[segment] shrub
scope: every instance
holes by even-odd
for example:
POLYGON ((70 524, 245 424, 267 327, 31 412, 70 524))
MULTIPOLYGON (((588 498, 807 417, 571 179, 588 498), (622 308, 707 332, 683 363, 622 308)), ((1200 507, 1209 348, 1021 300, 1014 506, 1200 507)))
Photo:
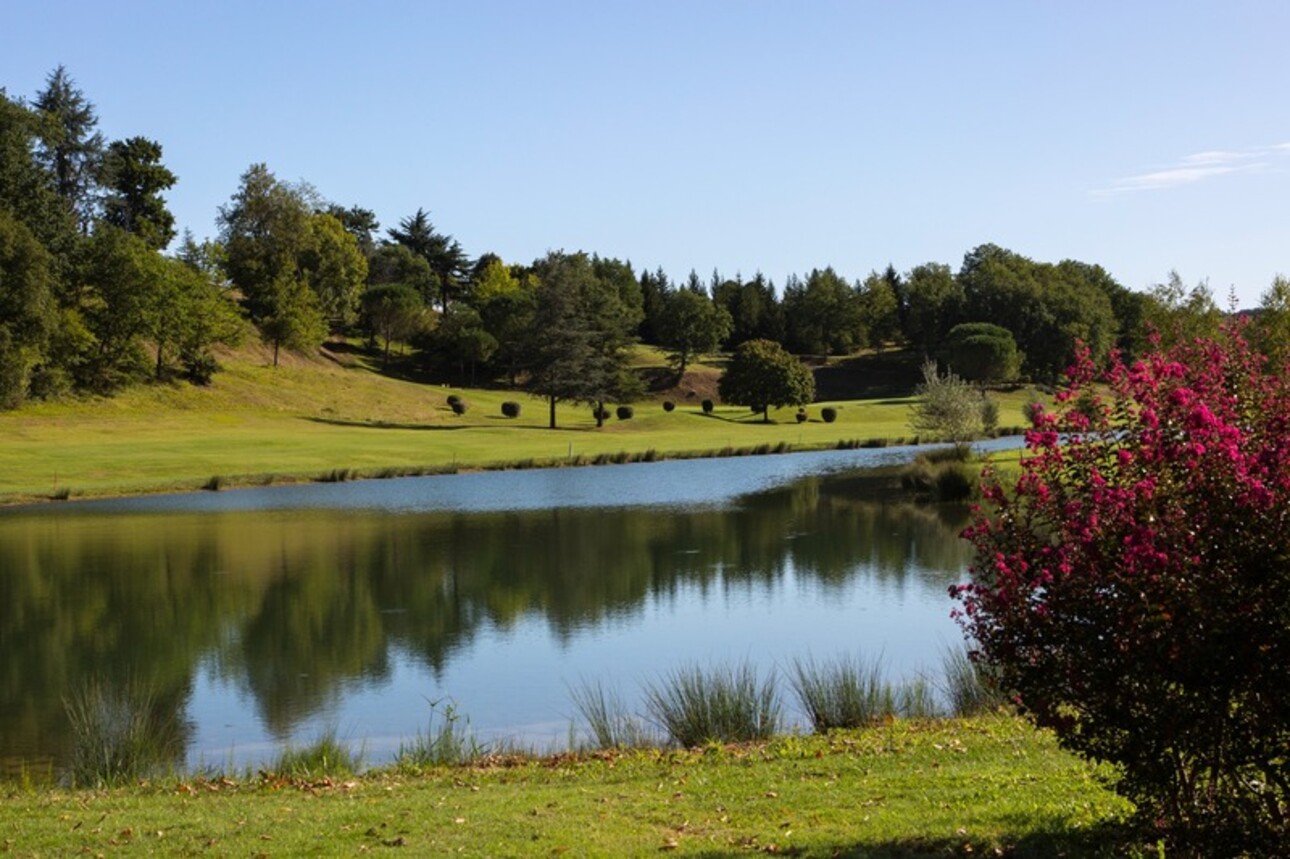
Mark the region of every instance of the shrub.
POLYGON ((838 414, 837 409, 833 407, 823 407, 821 410, 821 417, 825 423, 832 423, 836 421, 838 414))
POLYGON ((970 584, 954 589, 963 603, 961 621, 981 663, 998 672, 1001 684, 1037 723, 1054 728, 1060 743, 1082 755, 1116 765, 1117 790, 1135 803, 1141 821, 1157 828, 1156 837, 1187 855, 1273 855, 1290 843, 1290 690, 1284 671, 1290 659, 1290 533, 1284 513, 1290 506, 1290 375, 1271 371, 1233 326, 1216 339, 1199 339, 1148 354, 1130 367, 1113 357, 1103 399, 1086 349, 1070 372, 1070 389, 1058 394, 1058 412, 1039 415, 1014 485, 991 481, 985 494, 992 509, 979 513, 965 534, 977 549, 970 584))
POLYGON ((701 404, 702 411, 706 414, 711 414, 714 410, 714 402, 710 399, 704 399, 701 404))
POLYGON ((446 398, 447 404, 451 407, 455 405, 462 400, 459 394, 449 394, 446 398))
POLYGON ((682 747, 693 747, 708 742, 742 742, 769 738, 777 732, 781 717, 781 707, 772 677, 763 683, 759 682, 755 669, 748 662, 736 667, 722 667, 708 671, 695 667, 681 668, 668 675, 658 684, 649 684, 645 690, 646 708, 653 720, 664 729, 671 740, 682 747))
POLYGON ((808 421, 808 413, 804 410, 799 410, 796 414, 796 422, 801 423, 808 421))
POLYGON ((221 369, 216 358, 210 353, 204 351, 192 354, 186 354, 181 357, 184 378, 195 385, 206 386, 210 384, 215 373, 221 369))
POLYGON ((460 398, 456 398, 450 402, 450 406, 455 415, 464 415, 468 409, 469 405, 468 402, 460 398))
POLYGON ((999 407, 996 401, 987 396, 982 399, 980 410, 980 418, 983 430, 986 434, 990 434, 994 432, 998 425, 999 415, 999 407))
POLYGON ((662 405, 665 412, 672 412, 675 408, 675 403, 669 400, 665 400, 662 405))
POLYGON ((602 422, 610 417, 611 413, 607 408, 597 406, 592 408, 592 415, 598 422, 602 422))
POLYGON ((616 410, 616 415, 619 420, 628 420, 634 418, 634 410, 632 406, 628 405, 619 405, 616 410))
POLYGON ((521 407, 520 403, 513 401, 506 401, 501 404, 501 411, 504 416, 510 418, 516 418, 520 416, 521 411, 521 407))

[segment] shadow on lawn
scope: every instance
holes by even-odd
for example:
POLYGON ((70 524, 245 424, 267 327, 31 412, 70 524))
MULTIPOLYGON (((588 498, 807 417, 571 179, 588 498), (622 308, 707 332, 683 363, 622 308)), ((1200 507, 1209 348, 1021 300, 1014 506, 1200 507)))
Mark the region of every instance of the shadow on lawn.
POLYGON ((1016 837, 974 839, 971 833, 953 837, 919 837, 874 843, 805 847, 756 843, 695 854, 713 859, 720 857, 746 856, 752 851, 798 857, 848 857, 858 859, 943 859, 947 857, 1008 857, 1012 859, 1055 859, 1061 856, 1076 859, 1121 859, 1154 855, 1153 851, 1133 839, 1132 830, 1115 821, 1084 829, 1072 829, 1061 821, 1054 821, 1051 826, 1016 837))

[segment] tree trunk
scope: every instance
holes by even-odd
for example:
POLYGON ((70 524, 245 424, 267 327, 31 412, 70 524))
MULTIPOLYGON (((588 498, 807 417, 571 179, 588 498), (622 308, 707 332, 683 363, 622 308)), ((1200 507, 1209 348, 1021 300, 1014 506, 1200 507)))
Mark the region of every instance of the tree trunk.
POLYGON ((552 395, 549 399, 549 429, 556 429, 556 398, 552 395))

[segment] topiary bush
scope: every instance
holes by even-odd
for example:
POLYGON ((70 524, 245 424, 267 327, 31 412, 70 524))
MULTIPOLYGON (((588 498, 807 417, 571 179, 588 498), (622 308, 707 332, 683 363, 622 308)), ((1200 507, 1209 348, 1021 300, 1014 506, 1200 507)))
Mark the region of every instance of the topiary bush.
POLYGON ((619 405, 616 410, 616 415, 619 420, 628 420, 634 418, 634 408, 629 405, 619 405))
POLYGON ((1185 342, 1125 366, 1115 356, 1105 377, 1098 378, 1086 350, 1070 373, 1071 387, 1058 394, 1056 412, 1038 414, 1016 482, 990 477, 984 490, 988 504, 965 533, 977 550, 970 584, 952 589, 963 603, 960 618, 979 662, 991 669, 1027 715, 1055 731, 1062 746, 1116 767, 1116 789, 1131 800, 1150 837, 1180 855, 1280 855, 1290 839, 1290 689, 1285 673, 1290 647, 1290 375, 1275 371, 1244 341, 1238 324, 1214 339, 1185 342))
POLYGON ((808 413, 804 410, 799 410, 796 414, 796 422, 801 423, 808 421, 808 413))
POLYGON ((672 412, 675 408, 675 403, 669 400, 665 400, 662 405, 665 412, 672 412))
POLYGON ((449 405, 454 413, 459 416, 465 414, 469 406, 468 402, 458 397, 454 399, 450 399, 449 405))
POLYGON ((460 395, 454 394, 449 394, 446 398, 446 402, 450 408, 454 406, 461 401, 460 395))
POLYGON ((597 421, 602 422, 610 417, 611 413, 608 409, 597 406, 592 408, 592 415, 597 421))
POLYGON ((501 404, 501 413, 508 418, 516 418, 520 416, 521 412, 521 407, 520 403, 513 401, 506 401, 501 404))
POLYGON ((824 422, 828 423, 832 423, 836 421, 838 414, 837 409, 833 407, 823 407, 821 410, 821 416, 824 422))
POLYGON ((714 402, 710 399, 704 399, 701 404, 701 407, 704 414, 711 414, 714 409, 714 402))

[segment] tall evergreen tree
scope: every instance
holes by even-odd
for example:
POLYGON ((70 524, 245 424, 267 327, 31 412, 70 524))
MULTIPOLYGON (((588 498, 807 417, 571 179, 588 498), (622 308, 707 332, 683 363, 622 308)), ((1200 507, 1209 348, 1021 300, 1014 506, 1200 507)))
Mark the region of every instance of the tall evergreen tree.
POLYGON ((434 287, 441 311, 446 311, 450 302, 462 296, 468 286, 472 264, 459 243, 452 236, 438 232, 424 209, 420 208, 414 214, 401 220, 398 227, 387 230, 389 237, 426 260, 434 276, 434 287))
POLYGON ((104 192, 103 220, 137 236, 154 249, 165 248, 175 236, 174 218, 160 194, 175 184, 177 177, 161 163, 162 148, 160 144, 141 136, 110 143, 103 161, 100 177, 104 192))
POLYGON ((530 391, 548 400, 550 428, 556 427, 556 406, 559 401, 596 404, 599 425, 604 402, 627 394, 626 348, 639 321, 636 310, 625 303, 613 278, 599 278, 585 253, 570 254, 555 251, 533 264, 538 280, 531 338, 525 351, 530 391))
POLYGON ((45 89, 38 93, 34 105, 43 117, 40 144, 37 149, 38 160, 54 176, 55 188, 68 210, 76 216, 83 231, 87 231, 96 210, 95 190, 97 177, 104 150, 104 139, 97 129, 98 119, 93 105, 77 87, 64 66, 60 65, 47 77, 45 89))

